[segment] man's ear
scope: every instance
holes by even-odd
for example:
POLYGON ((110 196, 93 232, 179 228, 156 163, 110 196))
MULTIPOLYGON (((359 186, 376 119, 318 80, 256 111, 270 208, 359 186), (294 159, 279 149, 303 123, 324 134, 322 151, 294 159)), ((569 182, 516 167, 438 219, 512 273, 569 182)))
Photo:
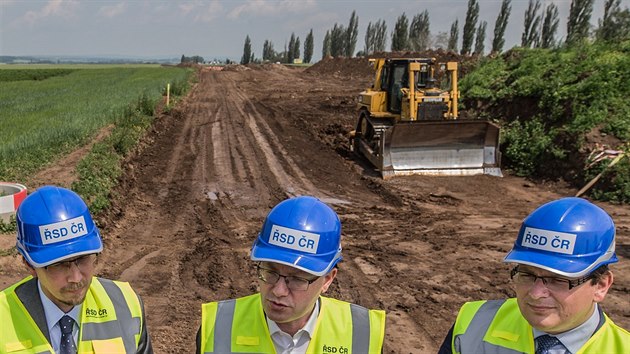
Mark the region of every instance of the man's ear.
POLYGON ((22 261, 25 266, 29 271, 30 273, 33 277, 37 277, 37 275, 34 268, 28 263, 24 257, 22 257, 22 261))
POLYGON ((322 293, 325 293, 329 287, 336 276, 337 272, 337 268, 335 266, 328 274, 324 275, 324 283, 322 287, 322 293))
POLYGON ((612 271, 609 270, 603 274, 595 285, 594 300, 595 302, 599 302, 603 301, 614 281, 614 277, 612 271))

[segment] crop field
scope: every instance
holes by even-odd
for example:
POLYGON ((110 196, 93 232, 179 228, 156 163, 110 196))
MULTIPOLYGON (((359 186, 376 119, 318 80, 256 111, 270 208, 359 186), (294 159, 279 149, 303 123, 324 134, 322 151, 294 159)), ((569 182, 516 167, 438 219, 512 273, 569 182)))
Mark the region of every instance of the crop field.
POLYGON ((102 128, 113 123, 128 111, 129 107, 141 100, 157 103, 165 93, 168 83, 174 90, 184 85, 193 71, 189 69, 176 67, 162 67, 155 65, 94 65, 60 66, 47 65, 34 67, 0 66, 0 173, 0 180, 20 179, 29 173, 38 169, 58 156, 84 143, 102 128))

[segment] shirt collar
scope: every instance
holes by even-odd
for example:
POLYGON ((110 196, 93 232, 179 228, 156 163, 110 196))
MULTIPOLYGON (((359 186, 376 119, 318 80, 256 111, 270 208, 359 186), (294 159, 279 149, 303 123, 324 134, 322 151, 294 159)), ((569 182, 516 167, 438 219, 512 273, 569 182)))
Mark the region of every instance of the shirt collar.
MULTIPOLYGON (((588 320, 583 323, 579 326, 566 332, 552 335, 552 336, 557 337, 560 341, 570 353, 577 353, 594 333, 599 325, 600 319, 600 314, 598 304, 595 304, 593 313, 588 320)), ((534 329, 534 338, 547 334, 547 333, 534 329)))
MULTIPOLYGON (((306 332, 311 338, 314 331, 317 319, 319 312, 319 300, 315 302, 315 306, 305 326, 296 333, 296 336, 300 335, 302 332, 306 332)), ((271 335, 276 334, 274 333, 280 332, 284 333, 274 321, 266 317, 269 330, 271 335)))
POLYGON ((64 313, 57 305, 53 303, 43 291, 40 283, 38 278, 38 290, 41 301, 43 306, 47 324, 50 331, 65 314, 73 318, 76 324, 78 324, 82 306, 82 304, 73 307, 68 313, 64 313))

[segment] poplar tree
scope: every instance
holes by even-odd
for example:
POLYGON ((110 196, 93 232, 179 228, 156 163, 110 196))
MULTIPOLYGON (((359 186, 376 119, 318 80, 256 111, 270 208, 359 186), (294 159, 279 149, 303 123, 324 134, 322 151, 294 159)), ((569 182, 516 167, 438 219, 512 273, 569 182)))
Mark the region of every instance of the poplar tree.
MULTIPOLYGON (((299 59, 300 57, 300 41, 299 37, 296 37, 294 44, 293 51, 293 59, 299 59)), ((293 62, 292 60, 291 62, 293 62)))
POLYGON ((505 41, 504 36, 508 21, 511 11, 511 0, 503 0, 500 11, 495 24, 494 32, 494 36, 492 44, 492 53, 498 53, 502 52, 505 41))
POLYGON ((331 42, 330 48, 331 50, 331 55, 334 57, 339 57, 345 55, 346 41, 346 31, 343 25, 339 25, 335 23, 331 32, 330 38, 331 42))
POLYGON ((322 49, 322 59, 324 59, 329 56, 331 56, 331 43, 330 32, 328 29, 323 40, 322 49))
POLYGON ((630 38, 630 11, 628 8, 621 10, 620 6, 621 0, 606 0, 604 7, 604 17, 598 21, 598 28, 596 32, 596 38, 599 40, 608 41, 610 42, 615 41, 620 42, 626 39, 630 38))
POLYGON ((555 35, 557 31, 559 24, 559 12, 557 6, 551 2, 546 8, 541 32, 541 36, 540 47, 545 48, 552 48, 556 46, 555 35))
POLYGON ((448 41, 448 45, 447 50, 455 52, 457 52, 457 45, 459 33, 458 24, 458 19, 456 19, 452 24, 450 29, 450 33, 448 41))
POLYGON ((371 22, 369 22, 366 31, 364 42, 364 52, 366 56, 373 53, 374 51, 375 28, 375 26, 373 27, 371 22))
POLYGON ((245 65, 250 63, 252 55, 253 54, 251 50, 251 41, 249 35, 247 35, 245 40, 243 52, 243 56, 242 56, 240 64, 241 64, 245 65))
POLYGON ((289 42, 287 52, 287 63, 293 63, 293 59, 296 57, 294 55, 295 51, 296 41, 294 33, 292 33, 289 42))
POLYGON ((358 18, 356 15, 356 11, 353 11, 351 15, 346 33, 344 53, 347 58, 353 57, 355 51, 358 35, 358 18))
POLYGON ((379 19, 374 26, 375 27, 374 34, 374 52, 384 52, 386 48, 387 42, 387 26, 385 20, 381 20, 379 19))
POLYGON ((392 34, 392 38, 391 51, 400 51, 408 49, 408 20, 405 13, 398 17, 395 27, 394 31, 392 34))
POLYGON ((541 20, 540 15, 537 14, 540 9, 540 0, 529 0, 528 8, 525 13, 524 18, 524 30, 522 36, 521 46, 525 48, 530 48, 536 46, 537 42, 539 39, 539 28, 541 20))
POLYGON ((572 0, 570 8, 569 17, 567 24, 567 33, 566 44, 570 46, 578 43, 588 38, 590 27, 590 20, 592 13, 594 0, 572 0))
POLYGON ((463 37, 461 53, 462 55, 466 55, 470 54, 476 29, 479 12, 479 3, 475 0, 469 0, 466 18, 463 30, 463 37))
POLYGON ((311 29, 305 40, 304 45, 304 63, 310 63, 312 59, 314 47, 314 43, 313 30, 311 29))
POLYGON ((486 34, 487 21, 482 21, 479 26, 476 33, 475 45, 474 54, 479 55, 484 55, 485 45, 484 45, 486 34))
POLYGON ((414 16, 411 23, 409 31, 409 46, 411 50, 418 51, 424 51, 430 47, 430 26, 429 15, 427 9, 421 13, 414 16))

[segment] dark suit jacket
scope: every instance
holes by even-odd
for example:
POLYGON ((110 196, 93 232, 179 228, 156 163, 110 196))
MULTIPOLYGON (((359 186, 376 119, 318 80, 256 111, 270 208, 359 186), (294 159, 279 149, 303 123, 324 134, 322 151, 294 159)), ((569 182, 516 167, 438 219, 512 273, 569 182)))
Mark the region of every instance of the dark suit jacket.
MULTIPOLYGON (((37 283, 37 279, 33 278, 17 287, 15 293, 40 329, 50 344, 50 337, 44 310, 39 294, 37 283)), ((142 315, 143 317, 141 335, 137 352, 139 354, 152 354, 153 351, 150 339, 147 332, 143 303, 140 298, 140 302, 142 309, 142 315)))

